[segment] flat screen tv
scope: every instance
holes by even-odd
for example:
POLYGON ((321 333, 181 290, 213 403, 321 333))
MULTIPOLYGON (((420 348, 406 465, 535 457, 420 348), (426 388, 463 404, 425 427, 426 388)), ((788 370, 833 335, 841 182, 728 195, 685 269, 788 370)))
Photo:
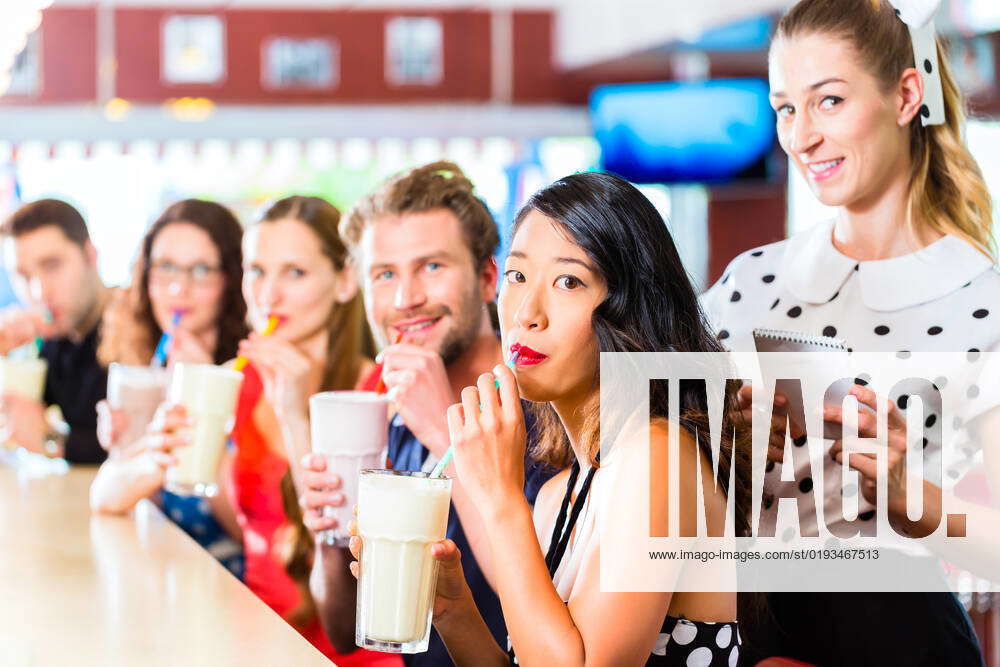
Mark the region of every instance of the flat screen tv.
POLYGON ((769 104, 767 82, 756 78, 711 80, 700 82, 663 82, 609 85, 596 88, 590 96, 590 113, 595 137, 601 147, 601 167, 636 183, 720 183, 767 180, 776 138, 774 113, 769 104))

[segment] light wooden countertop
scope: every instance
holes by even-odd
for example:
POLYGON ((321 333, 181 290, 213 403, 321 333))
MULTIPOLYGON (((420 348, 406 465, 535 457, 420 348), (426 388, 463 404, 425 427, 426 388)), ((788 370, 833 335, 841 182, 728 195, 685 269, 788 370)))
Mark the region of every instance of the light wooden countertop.
POLYGON ((147 500, 140 503, 131 517, 91 516, 88 505, 88 490, 97 468, 73 468, 67 474, 32 478, 0 465, 0 662, 6 667, 153 666, 331 666, 329 661, 147 500))

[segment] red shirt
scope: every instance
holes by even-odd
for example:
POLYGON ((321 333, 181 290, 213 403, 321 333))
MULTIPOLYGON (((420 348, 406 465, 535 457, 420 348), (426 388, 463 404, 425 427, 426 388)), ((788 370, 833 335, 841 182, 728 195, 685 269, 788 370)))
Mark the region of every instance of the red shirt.
MULTIPOLYGON (((245 581, 248 587, 276 612, 284 618, 299 605, 301 597, 299 589, 285 570, 283 553, 289 524, 282 504, 281 481, 289 467, 287 459, 271 449, 253 421, 253 412, 263 393, 262 383, 259 375, 251 364, 245 370, 232 437, 236 446, 232 484, 232 502, 243 533, 245 564, 245 581)), ((337 654, 316 617, 304 628, 297 628, 303 636, 325 655, 342 667, 363 666, 399 667, 402 663, 398 655, 359 650, 345 656, 337 654)), ((362 389, 377 384, 378 373, 373 371, 362 384, 362 389)))

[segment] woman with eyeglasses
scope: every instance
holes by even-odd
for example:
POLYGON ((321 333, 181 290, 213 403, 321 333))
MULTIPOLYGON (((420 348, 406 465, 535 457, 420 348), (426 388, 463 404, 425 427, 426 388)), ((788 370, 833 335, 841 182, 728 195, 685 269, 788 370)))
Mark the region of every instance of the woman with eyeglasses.
MULTIPOLYGON (((142 243, 131 287, 122 291, 107 312, 98 357, 105 364, 149 365, 159 340, 165 331, 171 332, 168 365, 180 362, 219 364, 236 357, 239 341, 247 336, 246 305, 242 295, 242 226, 224 205, 190 198, 171 205, 150 228, 142 243)), ((98 405, 99 437, 112 454, 101 468, 91 489, 91 509, 103 513, 127 513, 141 498, 153 498, 167 515, 239 576, 242 572, 241 533, 232 511, 222 498, 205 499, 177 496, 162 489, 166 470, 173 458, 162 450, 156 418, 139 442, 121 442, 126 417, 102 402, 98 405)))

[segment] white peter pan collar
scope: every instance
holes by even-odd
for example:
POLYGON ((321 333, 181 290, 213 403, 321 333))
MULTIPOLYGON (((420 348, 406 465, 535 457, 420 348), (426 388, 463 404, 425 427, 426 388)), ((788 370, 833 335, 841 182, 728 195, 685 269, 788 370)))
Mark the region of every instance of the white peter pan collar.
POLYGON ((784 255, 782 279, 786 287, 797 299, 808 303, 819 304, 831 301, 855 270, 859 272, 860 292, 864 305, 874 311, 895 311, 931 301, 950 294, 993 266, 992 261, 967 242, 953 235, 948 235, 913 253, 888 259, 859 262, 843 254, 834 246, 832 237, 835 220, 818 224, 790 238, 784 255))

